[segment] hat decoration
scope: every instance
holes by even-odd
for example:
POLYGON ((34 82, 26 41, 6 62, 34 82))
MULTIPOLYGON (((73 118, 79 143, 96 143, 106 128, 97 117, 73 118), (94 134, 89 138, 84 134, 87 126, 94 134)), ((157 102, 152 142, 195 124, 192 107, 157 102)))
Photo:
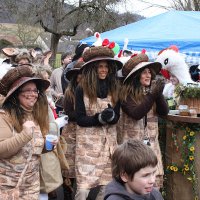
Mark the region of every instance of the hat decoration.
POLYGON ((94 46, 102 46, 102 40, 101 36, 99 32, 95 32, 94 35, 96 39, 96 41, 91 45, 94 46))
POLYGON ((94 37, 95 35, 96 41, 91 45, 93 46, 97 46, 95 47, 102 46, 106 46, 111 49, 112 49, 115 55, 116 55, 118 54, 120 50, 120 46, 115 42, 111 42, 107 39, 102 40, 104 39, 102 39, 100 34, 99 32, 95 32, 94 37))
POLYGON ((138 53, 138 52, 128 49, 128 38, 125 38, 124 41, 124 45, 122 50, 120 50, 116 57, 116 59, 117 59, 123 63, 123 65, 129 60, 131 56, 132 56, 136 53, 138 53))
POLYGON ((115 55, 117 55, 118 54, 120 50, 120 46, 115 42, 111 42, 107 39, 104 39, 102 43, 102 46, 106 46, 111 49, 112 49, 115 55))
POLYGON ((113 57, 119 53, 120 49, 120 48, 118 44, 114 42, 111 42, 107 39, 102 40, 100 35, 97 31, 94 36, 98 39, 97 40, 96 42, 92 44, 92 46, 85 51, 82 56, 83 60, 86 63, 81 67, 85 68, 85 66, 92 62, 96 61, 105 60, 109 60, 115 62, 117 65, 117 69, 119 69, 121 68, 123 64, 118 60, 113 57))
POLYGON ((128 42, 129 42, 128 38, 125 38, 124 41, 123 52, 122 56, 124 57, 128 57, 135 53, 136 52, 130 49, 128 49, 128 42))

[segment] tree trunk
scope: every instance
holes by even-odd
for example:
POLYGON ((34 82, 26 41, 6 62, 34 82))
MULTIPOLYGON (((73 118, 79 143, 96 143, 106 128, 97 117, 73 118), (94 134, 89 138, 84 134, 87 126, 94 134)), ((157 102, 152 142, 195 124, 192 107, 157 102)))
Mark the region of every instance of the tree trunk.
POLYGON ((50 58, 55 59, 56 54, 58 46, 59 40, 61 36, 58 34, 51 34, 51 45, 50 49, 52 52, 52 57, 50 58))

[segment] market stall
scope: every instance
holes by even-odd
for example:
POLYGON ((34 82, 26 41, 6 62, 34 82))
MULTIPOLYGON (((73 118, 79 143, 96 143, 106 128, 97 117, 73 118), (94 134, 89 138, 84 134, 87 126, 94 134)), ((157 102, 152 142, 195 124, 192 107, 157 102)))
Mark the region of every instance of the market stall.
POLYGON ((200 179, 200 155, 199 157, 200 149, 200 117, 173 115, 168 115, 165 119, 167 123, 166 134, 166 147, 165 151, 166 171, 166 200, 195 200, 200 199, 199 190, 200 192, 200 186, 198 182, 200 179))

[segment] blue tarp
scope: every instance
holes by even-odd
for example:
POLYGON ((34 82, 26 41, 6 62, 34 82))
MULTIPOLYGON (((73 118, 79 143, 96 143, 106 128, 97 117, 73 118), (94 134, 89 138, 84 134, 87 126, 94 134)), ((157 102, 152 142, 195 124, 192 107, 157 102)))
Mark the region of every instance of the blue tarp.
MULTIPOLYGON (((153 55, 154 53, 156 54, 161 50, 172 45, 177 45, 181 53, 183 53, 189 56, 194 58, 199 59, 200 55, 200 12, 194 11, 171 11, 149 18, 117 28, 113 30, 101 33, 101 38, 104 39, 106 38, 119 44, 122 49, 123 47, 125 38, 128 38, 129 42, 128 45, 128 49, 139 51, 145 49, 153 55)), ((91 45, 96 40, 94 36, 81 40, 91 45)))

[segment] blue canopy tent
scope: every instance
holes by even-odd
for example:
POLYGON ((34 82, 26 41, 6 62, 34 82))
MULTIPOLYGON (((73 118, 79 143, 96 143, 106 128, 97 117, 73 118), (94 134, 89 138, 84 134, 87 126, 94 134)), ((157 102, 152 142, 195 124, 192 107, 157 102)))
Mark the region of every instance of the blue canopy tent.
MULTIPOLYGON (((178 46, 180 52, 187 55, 186 58, 186 62, 191 63, 200 64, 200 12, 192 11, 170 11, 165 13, 133 23, 115 29, 107 32, 101 33, 101 38, 104 39, 106 38, 119 44, 120 47, 123 48, 125 38, 128 38, 129 42, 128 45, 128 49, 139 51, 146 48, 148 56, 152 59, 154 59, 159 51, 172 45, 178 46)), ((93 36, 82 40, 82 42, 86 42, 90 45, 97 40, 93 36)))

